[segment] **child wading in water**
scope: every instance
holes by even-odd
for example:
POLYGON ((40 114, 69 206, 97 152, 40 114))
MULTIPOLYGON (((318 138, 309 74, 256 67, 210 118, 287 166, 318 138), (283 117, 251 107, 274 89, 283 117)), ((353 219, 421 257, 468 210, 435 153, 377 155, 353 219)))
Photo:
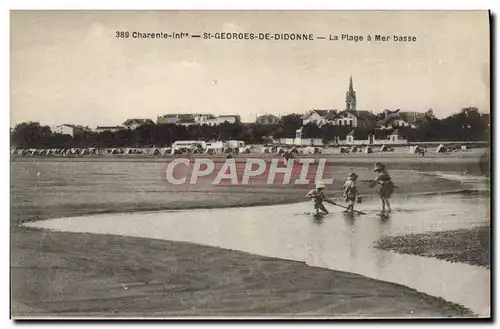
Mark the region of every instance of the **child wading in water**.
POLYGON ((356 181, 358 177, 359 176, 355 173, 351 173, 348 177, 347 181, 345 182, 343 186, 344 190, 343 197, 345 201, 349 203, 346 212, 353 212, 354 208, 354 206, 357 196, 357 192, 356 181))
POLYGON ((392 212, 391 211, 389 200, 392 194, 394 189, 394 185, 390 177, 383 164, 379 162, 377 162, 373 171, 377 173, 378 175, 375 180, 371 183, 371 187, 378 185, 380 185, 378 189, 378 193, 381 199, 382 203, 382 213, 384 213, 386 209, 387 204, 388 212, 392 212))
POLYGON ((314 202, 314 206, 318 215, 320 214, 319 210, 321 210, 324 214, 328 214, 329 212, 328 211, 323 204, 323 201, 327 199, 324 195, 323 191, 326 185, 322 182, 317 182, 316 184, 316 188, 312 190, 307 193, 306 197, 312 198, 314 202))

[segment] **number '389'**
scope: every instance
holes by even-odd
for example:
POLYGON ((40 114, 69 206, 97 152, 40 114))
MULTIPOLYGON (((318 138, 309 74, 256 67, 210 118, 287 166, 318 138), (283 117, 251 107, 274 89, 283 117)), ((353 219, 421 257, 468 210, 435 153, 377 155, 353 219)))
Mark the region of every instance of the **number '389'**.
POLYGON ((127 31, 116 31, 116 38, 129 38, 129 32, 127 31))

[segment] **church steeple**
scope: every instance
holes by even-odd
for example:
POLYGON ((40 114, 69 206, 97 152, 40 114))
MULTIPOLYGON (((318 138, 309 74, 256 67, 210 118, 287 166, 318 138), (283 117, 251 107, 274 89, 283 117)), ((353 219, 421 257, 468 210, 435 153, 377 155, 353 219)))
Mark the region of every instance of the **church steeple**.
POLYGON ((356 110, 356 93, 353 88, 352 76, 350 76, 349 87, 348 91, 346 93, 346 110, 356 110))

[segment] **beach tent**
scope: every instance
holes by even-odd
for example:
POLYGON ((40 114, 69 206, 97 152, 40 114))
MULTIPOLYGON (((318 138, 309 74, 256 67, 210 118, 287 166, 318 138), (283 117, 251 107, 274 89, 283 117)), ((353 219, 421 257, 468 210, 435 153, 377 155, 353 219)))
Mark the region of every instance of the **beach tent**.
POLYGON ((350 153, 356 153, 358 150, 356 146, 352 146, 350 150, 350 153))
POLYGON ((160 151, 161 155, 164 156, 171 153, 171 148, 167 147, 163 147, 165 148, 161 148, 160 151))
POLYGON ((461 145, 461 150, 468 150, 469 148, 469 146, 467 145, 461 145))
POLYGON ((388 148, 385 144, 380 147, 380 152, 388 151, 388 148))
POLYGON ((239 153, 250 153, 250 146, 243 146, 245 147, 240 147, 238 150, 239 153))
POLYGON ((150 151, 151 155, 156 156, 161 155, 161 151, 157 148, 154 148, 150 149, 150 151))
POLYGON ((443 144, 441 144, 437 147, 436 152, 437 153, 446 153, 447 150, 446 149, 443 144))
POLYGON ((371 147, 370 146, 366 146, 365 151, 364 149, 364 153, 373 153, 373 151, 371 147))
POLYGON ((279 154, 281 154, 285 152, 285 149, 281 147, 279 147, 276 149, 276 153, 279 154))

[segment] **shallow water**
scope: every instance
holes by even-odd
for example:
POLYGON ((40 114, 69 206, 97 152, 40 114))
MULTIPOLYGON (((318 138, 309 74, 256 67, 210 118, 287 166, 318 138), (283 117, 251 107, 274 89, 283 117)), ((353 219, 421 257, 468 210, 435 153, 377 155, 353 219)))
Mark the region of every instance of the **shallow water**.
POLYGON ((341 209, 332 205, 326 205, 333 213, 319 222, 310 215, 312 204, 308 202, 294 204, 243 208, 209 209, 122 214, 111 214, 82 217, 65 218, 29 223, 27 226, 63 231, 121 235, 183 241, 243 251, 260 255, 303 261, 309 265, 356 273, 376 279, 397 283, 466 306, 478 315, 487 316, 490 311, 490 271, 484 268, 430 258, 399 254, 374 248, 373 243, 382 237, 389 236, 482 226, 489 223, 489 199, 476 195, 447 194, 438 196, 402 197, 393 199, 393 211, 389 218, 382 218, 377 215, 379 204, 376 200, 370 200, 357 207, 368 214, 351 216, 343 213, 341 209))

